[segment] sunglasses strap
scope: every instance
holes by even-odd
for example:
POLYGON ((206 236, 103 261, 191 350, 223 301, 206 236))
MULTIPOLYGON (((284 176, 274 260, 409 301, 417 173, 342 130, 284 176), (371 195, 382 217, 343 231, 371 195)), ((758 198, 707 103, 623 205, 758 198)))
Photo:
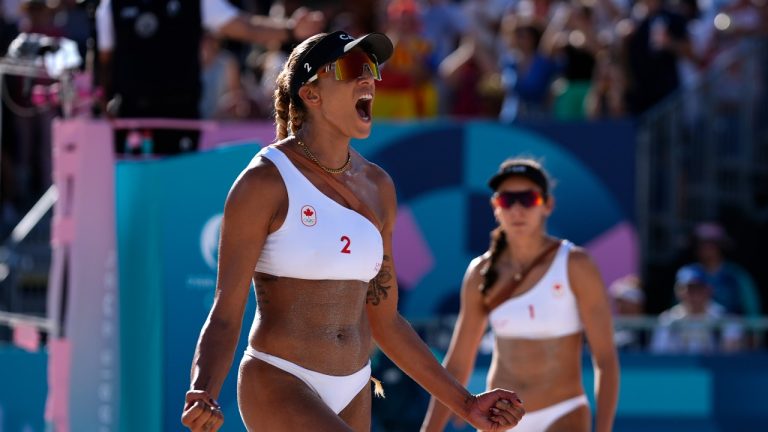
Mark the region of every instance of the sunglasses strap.
POLYGON ((515 292, 520 285, 526 278, 530 271, 542 262, 548 255, 559 247, 562 241, 557 241, 547 247, 520 273, 518 278, 514 278, 501 289, 499 293, 491 297, 486 298, 484 301, 487 313, 491 311, 510 298, 515 292))

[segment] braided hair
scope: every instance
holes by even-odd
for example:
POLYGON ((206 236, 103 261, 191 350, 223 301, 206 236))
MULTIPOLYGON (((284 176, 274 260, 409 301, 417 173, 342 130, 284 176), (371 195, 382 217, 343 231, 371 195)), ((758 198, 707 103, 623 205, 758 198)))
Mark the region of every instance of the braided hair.
POLYGON ((500 226, 491 231, 491 240, 489 248, 490 254, 486 267, 480 271, 483 278, 480 288, 482 294, 485 294, 498 279, 498 272, 496 268, 496 264, 499 258, 507 246, 507 241, 505 233, 500 226))
POLYGON ((312 48, 326 33, 320 33, 307 39, 295 47, 290 54, 281 71, 276 79, 276 87, 273 98, 274 100, 274 115, 276 130, 276 140, 278 141, 296 133, 301 127, 306 119, 307 111, 305 106, 298 95, 291 94, 291 83, 294 78, 296 65, 300 56, 312 48))

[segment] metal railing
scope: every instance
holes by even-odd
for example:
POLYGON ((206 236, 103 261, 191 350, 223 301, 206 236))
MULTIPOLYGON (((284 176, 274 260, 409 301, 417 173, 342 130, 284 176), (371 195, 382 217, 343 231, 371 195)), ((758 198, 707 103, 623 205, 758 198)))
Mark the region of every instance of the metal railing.
POLYGON ((638 131, 637 162, 637 210, 639 234, 645 262, 655 263, 666 262, 674 258, 680 247, 680 242, 698 221, 719 219, 724 211, 735 211, 754 219, 768 222, 768 125, 768 71, 768 39, 752 39, 744 41, 720 57, 695 87, 674 94, 640 119, 638 131))
MULTIPOLYGON (((717 319, 691 320, 689 324, 697 329, 706 328, 716 334, 720 334, 737 327, 743 343, 741 351, 764 350, 768 349, 765 343, 768 332, 768 316, 750 318, 733 316, 717 319)), ((413 326, 421 336, 432 348, 443 352, 447 351, 456 321, 457 315, 445 315, 428 319, 412 321, 413 326)), ((664 326, 656 315, 638 315, 636 316, 617 316, 613 317, 614 332, 618 333, 627 330, 637 332, 643 342, 636 347, 641 351, 651 351, 650 344, 654 331, 664 326)), ((485 347, 481 346, 480 351, 491 349, 492 345, 489 340, 485 347)), ((686 326, 686 322, 682 321, 675 324, 678 328, 686 326)))
MULTIPOLYGON (((22 218, 13 229, 8 237, 0 246, 0 325, 11 328, 20 324, 31 326, 46 332, 51 330, 51 324, 46 317, 47 281, 51 258, 50 235, 50 221, 52 214, 52 208, 57 199, 58 194, 55 186, 51 186, 22 218)), ((8 329, 0 328, 0 340, 9 338, 8 329)))
POLYGON ((20 314, 0 311, 0 326, 14 327, 18 325, 24 325, 33 327, 42 332, 49 332, 53 330, 53 323, 48 318, 25 314, 20 314))

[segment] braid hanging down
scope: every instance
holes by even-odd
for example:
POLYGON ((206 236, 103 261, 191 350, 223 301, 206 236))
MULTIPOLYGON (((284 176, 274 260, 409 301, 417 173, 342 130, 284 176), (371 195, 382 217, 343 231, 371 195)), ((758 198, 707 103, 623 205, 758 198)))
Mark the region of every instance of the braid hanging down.
POLYGON ((480 272, 483 277, 483 281, 479 288, 484 295, 490 287, 498 280, 498 272, 496 268, 496 264, 503 251, 507 248, 507 243, 506 236, 501 227, 496 227, 491 233, 491 242, 489 248, 491 254, 486 267, 480 272))

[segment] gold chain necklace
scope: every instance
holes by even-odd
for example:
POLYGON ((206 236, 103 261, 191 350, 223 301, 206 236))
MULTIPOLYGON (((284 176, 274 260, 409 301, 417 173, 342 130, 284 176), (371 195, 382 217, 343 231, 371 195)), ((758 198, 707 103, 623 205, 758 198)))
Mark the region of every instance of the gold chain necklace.
POLYGON ((345 162, 340 168, 330 168, 323 165, 317 158, 309 149, 303 141, 297 137, 296 141, 306 156, 311 160, 323 170, 331 174, 339 174, 344 172, 348 170, 351 166, 351 155, 349 151, 345 162))

